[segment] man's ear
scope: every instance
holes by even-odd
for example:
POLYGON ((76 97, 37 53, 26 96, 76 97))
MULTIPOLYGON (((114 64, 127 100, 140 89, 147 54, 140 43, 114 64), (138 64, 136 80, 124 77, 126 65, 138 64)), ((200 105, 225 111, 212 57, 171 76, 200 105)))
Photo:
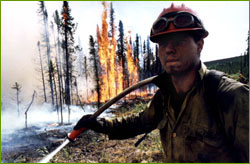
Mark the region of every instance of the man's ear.
POLYGON ((198 41, 197 42, 197 50, 198 54, 200 54, 203 48, 204 42, 204 40, 202 39, 198 41))

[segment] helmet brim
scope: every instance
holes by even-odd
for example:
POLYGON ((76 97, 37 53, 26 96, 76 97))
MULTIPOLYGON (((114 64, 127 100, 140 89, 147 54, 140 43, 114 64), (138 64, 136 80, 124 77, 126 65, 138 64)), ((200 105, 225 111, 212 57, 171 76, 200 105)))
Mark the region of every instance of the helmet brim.
POLYGON ((158 33, 154 35, 152 35, 150 36, 150 40, 155 43, 158 43, 161 38, 162 40, 162 37, 164 37, 171 33, 181 32, 190 31, 201 31, 203 33, 202 38, 204 38, 208 36, 208 31, 205 30, 205 29, 198 27, 194 28, 186 28, 174 29, 158 33))

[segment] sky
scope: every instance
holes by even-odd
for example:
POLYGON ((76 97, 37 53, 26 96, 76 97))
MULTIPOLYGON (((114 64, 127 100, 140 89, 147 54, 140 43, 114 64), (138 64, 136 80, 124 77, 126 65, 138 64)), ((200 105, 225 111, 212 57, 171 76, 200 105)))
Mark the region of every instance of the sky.
MULTIPOLYGON (((35 70, 35 62, 39 57, 37 42, 41 40, 41 36, 43 29, 41 22, 41 17, 37 15, 38 6, 38 2, 34 1, 2 1, 1 4, 1 101, 9 101, 9 99, 15 97, 15 91, 11 88, 15 82, 21 84, 23 97, 30 101, 33 91, 37 90, 37 86, 41 85, 39 78, 38 74, 35 70)), ((205 40, 204 47, 201 56, 201 61, 208 61, 238 56, 244 53, 247 47, 246 41, 249 29, 249 1, 184 1, 186 2, 176 1, 175 4, 179 4, 183 3, 194 10, 198 13, 206 28, 209 32, 209 36, 205 40)), ((152 24, 164 8, 170 6, 171 1, 114 1, 113 6, 115 13, 115 22, 118 27, 119 20, 122 20, 126 32, 130 31, 133 40, 137 32, 144 40, 149 35, 152 24)), ((79 38, 83 47, 83 53, 88 54, 89 35, 96 36, 96 29, 97 23, 101 28, 101 17, 103 10, 102 1, 70 1, 69 5, 72 11, 72 15, 78 24, 75 41, 78 42, 79 38)), ((49 21, 52 21, 52 16, 55 10, 61 11, 62 5, 62 1, 46 1, 45 4, 47 8, 49 21)), ((152 47, 155 44, 151 43, 152 47)), ((51 42, 53 45, 53 38, 51 42)))

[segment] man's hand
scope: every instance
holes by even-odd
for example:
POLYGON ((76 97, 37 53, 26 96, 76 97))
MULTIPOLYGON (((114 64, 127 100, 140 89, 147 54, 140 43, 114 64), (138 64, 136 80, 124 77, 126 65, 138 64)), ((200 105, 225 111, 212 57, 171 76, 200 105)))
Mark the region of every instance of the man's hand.
POLYGON ((100 128, 101 125, 100 124, 96 119, 97 118, 91 118, 92 115, 90 114, 88 115, 84 115, 77 123, 74 128, 74 130, 77 130, 83 128, 95 130, 100 128))

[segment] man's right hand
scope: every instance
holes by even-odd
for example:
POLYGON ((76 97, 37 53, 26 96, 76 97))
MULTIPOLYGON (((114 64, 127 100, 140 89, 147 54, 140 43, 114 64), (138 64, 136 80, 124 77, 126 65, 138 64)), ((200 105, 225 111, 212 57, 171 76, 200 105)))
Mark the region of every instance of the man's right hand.
POLYGON ((96 119, 97 118, 91 118, 92 115, 90 114, 86 115, 84 115, 77 123, 74 127, 74 130, 78 130, 82 128, 92 129, 92 127, 96 126, 98 123, 96 119))

